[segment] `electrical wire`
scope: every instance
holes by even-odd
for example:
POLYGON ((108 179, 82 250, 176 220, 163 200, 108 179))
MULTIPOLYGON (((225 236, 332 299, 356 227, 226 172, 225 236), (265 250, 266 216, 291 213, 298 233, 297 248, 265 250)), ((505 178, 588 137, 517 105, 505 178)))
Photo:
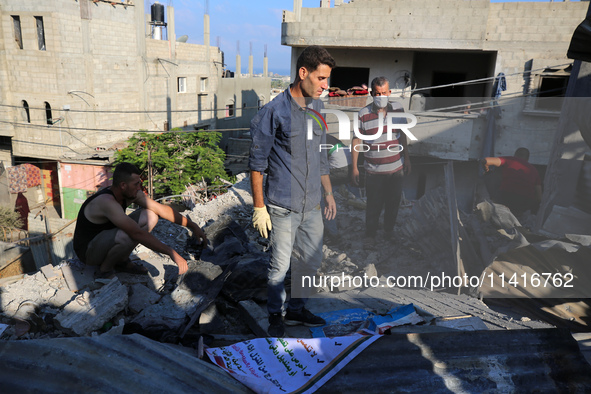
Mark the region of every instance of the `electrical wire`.
MULTIPOLYGON (((127 111, 115 109, 99 110, 91 110, 71 109, 66 111, 72 112, 87 113, 110 113, 133 114, 169 113, 180 113, 225 111, 225 108, 220 108, 216 109, 210 109, 170 110, 142 110, 144 111, 132 110, 127 111)), ((477 79, 442 85, 435 85, 411 90, 411 93, 428 90, 457 86, 487 83, 498 78, 496 75, 492 77, 489 77, 477 79)), ((505 75, 505 77, 528 74, 549 69, 559 68, 572 65, 572 63, 565 63, 563 64, 554 65, 532 70, 526 70, 505 75)), ((259 106, 252 106, 248 107, 236 108, 236 112, 239 109, 246 110, 255 109, 259 110, 259 106)), ((22 108, 22 106, 6 104, 0 104, 0 107, 18 108, 22 108)), ((29 107, 29 110, 46 110, 45 108, 29 107)))
MULTIPOLYGON (((472 80, 442 85, 438 85, 434 86, 421 88, 412 90, 411 93, 417 92, 419 91, 437 89, 441 88, 458 86, 485 83, 494 80, 498 79, 498 75, 493 77, 489 77, 472 80)), ((549 69, 558 68, 566 66, 571 66, 573 63, 565 63, 563 64, 555 65, 537 69, 531 70, 525 70, 522 72, 517 72, 509 74, 503 75, 506 77, 528 74, 549 69)))
MULTIPOLYGON (((164 132, 157 130, 153 131, 145 130, 133 130, 111 129, 87 128, 80 128, 64 126, 64 130, 63 128, 62 131, 69 130, 88 131, 105 132, 117 132, 140 133, 183 133, 206 132, 217 132, 240 131, 247 131, 251 129, 249 128, 216 129, 198 130, 172 130, 164 132)), ((34 127, 36 128, 51 129, 56 131, 60 130, 46 124, 23 123, 0 120, 0 123, 6 124, 10 124, 14 126, 34 127)))
MULTIPOLYGON (((213 112, 226 111, 226 108, 218 108, 216 109, 201 109, 179 110, 147 110, 143 111, 135 110, 128 110, 130 111, 112 109, 114 110, 91 110, 73 109, 65 110, 61 109, 57 109, 57 111, 73 112, 82 113, 108 113, 131 114, 141 114, 164 113, 180 113, 203 112, 213 112)), ((239 107, 241 108, 236 107, 235 112, 239 110, 243 110, 260 109, 258 105, 257 106, 239 107)), ((24 107, 20 105, 0 104, 0 107, 5 107, 21 109, 24 107)), ((28 107, 29 110, 37 110, 46 111, 46 108, 36 107, 28 107)))

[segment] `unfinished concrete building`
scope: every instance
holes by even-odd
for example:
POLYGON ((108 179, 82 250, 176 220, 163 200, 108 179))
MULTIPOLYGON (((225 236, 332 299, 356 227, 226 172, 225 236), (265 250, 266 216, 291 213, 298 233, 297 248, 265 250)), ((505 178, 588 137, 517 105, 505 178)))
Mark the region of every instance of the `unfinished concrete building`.
MULTIPOLYGON (((221 48, 210 45, 209 14, 204 15, 204 45, 188 44, 186 37, 177 37, 175 30, 174 8, 154 3, 150 14, 145 14, 143 1, 64 0, 36 1, 1 0, 0 6, 0 161, 7 167, 30 163, 39 168, 43 182, 27 189, 25 194, 31 206, 45 203, 62 218, 74 218, 83 200, 107 180, 106 164, 118 145, 139 130, 162 132, 178 127, 188 130, 216 129, 218 91, 224 70, 221 48)), ((14 207, 15 195, 5 171, 0 176, 0 203, 14 207)), ((271 81, 263 81, 247 87, 258 95, 268 94, 271 81)), ((223 95, 237 96, 242 93, 233 90, 223 95)), ((247 104, 257 107, 257 99, 247 104)), ((231 88, 242 89, 240 84, 231 88)))
MULTIPOLYGON (((405 196, 412 199, 421 197, 425 191, 442 184, 443 173, 440 159, 455 160, 456 183, 460 207, 468 208, 471 201, 472 183, 478 173, 476 160, 484 156, 512 155, 517 147, 526 146, 531 152, 530 162, 537 165, 542 176, 552 150, 561 104, 572 65, 566 54, 569 42, 576 27, 585 17, 589 2, 518 2, 492 3, 488 0, 451 0, 431 1, 390 0, 384 1, 358 0, 347 2, 322 0, 319 8, 302 8, 302 0, 294 0, 294 11, 284 11, 281 43, 292 47, 292 75, 297 57, 306 46, 314 44, 326 47, 334 57, 338 66, 331 75, 330 86, 345 91, 355 86, 368 85, 374 77, 385 75, 391 82, 392 96, 403 102, 406 110, 417 115, 418 123, 413 132, 418 138, 409 148, 413 158, 413 176, 405 185, 405 196), (505 74, 506 90, 499 89, 500 96, 493 104, 499 73, 505 74), (493 125, 486 115, 494 107, 497 112, 493 125), (472 107, 470 111, 464 111, 469 100, 472 107)), ((571 173, 573 183, 577 181, 582 161, 589 150, 580 137, 575 135, 569 137, 564 159, 577 160, 579 171, 571 173)), ((347 104, 340 98, 329 98, 329 105, 359 107, 365 105, 365 101, 347 104)), ((571 196, 569 201, 562 201, 566 206, 575 202, 571 196)), ((335 119, 328 115, 329 124, 335 119)))

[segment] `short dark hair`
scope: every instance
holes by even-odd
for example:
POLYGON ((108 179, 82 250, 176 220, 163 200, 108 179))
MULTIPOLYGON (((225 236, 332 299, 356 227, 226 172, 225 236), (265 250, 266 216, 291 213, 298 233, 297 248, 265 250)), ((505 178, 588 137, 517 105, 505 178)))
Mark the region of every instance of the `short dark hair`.
POLYGON ((141 171, 134 164, 123 162, 116 166, 113 175, 113 185, 118 186, 122 182, 126 182, 130 179, 133 174, 141 175, 141 171))
POLYGON ((389 80, 384 76, 381 76, 374 78, 371 83, 371 88, 372 94, 376 87, 380 87, 385 85, 386 84, 390 85, 389 84, 389 80))
POLYGON ((528 149, 524 147, 520 147, 515 151, 514 156, 522 159, 528 161, 529 159, 530 153, 528 149))
POLYGON ((305 67, 309 72, 313 72, 317 69, 319 65, 323 64, 328 66, 332 69, 335 68, 336 64, 335 60, 325 48, 318 46, 314 45, 306 47, 304 50, 299 56, 296 63, 296 75, 299 75, 299 71, 301 67, 305 67))

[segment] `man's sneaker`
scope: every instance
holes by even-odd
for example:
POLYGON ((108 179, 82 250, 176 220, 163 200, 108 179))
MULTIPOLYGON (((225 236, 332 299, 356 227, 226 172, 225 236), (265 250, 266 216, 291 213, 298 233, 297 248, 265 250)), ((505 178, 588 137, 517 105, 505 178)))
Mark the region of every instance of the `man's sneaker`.
POLYGON ((268 333, 270 337, 284 338, 285 333, 283 318, 282 313, 273 313, 269 315, 269 324, 268 333))
POLYGON ((302 310, 297 312, 288 309, 285 318, 285 324, 290 326, 302 324, 309 327, 317 327, 325 325, 326 321, 322 318, 313 314, 308 310, 306 308, 302 308, 302 310))

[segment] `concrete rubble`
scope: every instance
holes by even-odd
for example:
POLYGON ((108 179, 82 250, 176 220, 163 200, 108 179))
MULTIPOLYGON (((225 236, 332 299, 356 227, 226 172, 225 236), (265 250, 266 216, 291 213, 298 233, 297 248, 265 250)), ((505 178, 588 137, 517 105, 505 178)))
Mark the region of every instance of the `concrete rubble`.
POLYGON ((85 336, 102 327, 108 321, 115 316, 127 306, 128 298, 126 286, 122 285, 118 279, 114 278, 105 286, 93 292, 85 291, 63 306, 63 310, 53 319, 63 330, 82 336, 85 336))
MULTIPOLYGON (((237 183, 224 194, 185 213, 205 229, 211 244, 203 250, 192 243, 187 229, 162 221, 153 230, 155 236, 181 253, 189 261, 189 271, 179 278, 177 268, 168 258, 139 245, 131 257, 149 268, 149 275, 143 276, 119 273, 111 280, 94 280, 94 267, 88 267, 77 260, 63 261, 59 265, 43 267, 39 272, 0 286, 0 324, 9 325, 0 336, 4 340, 139 333, 162 342, 190 342, 201 335, 211 334, 215 337, 234 341, 265 335, 267 326, 265 302, 269 242, 258 234, 251 225, 252 202, 249 181, 244 175, 239 175, 237 183), (217 293, 210 293, 216 277, 221 291, 217 293), (228 276, 219 283, 222 273, 228 276)), ((323 249, 324 259, 319 272, 323 275, 366 276, 379 278, 382 284, 386 276, 420 274, 442 266, 430 249, 442 239, 419 243, 413 240, 413 231, 418 231, 416 207, 431 206, 441 193, 436 190, 431 196, 432 203, 403 201, 393 238, 381 248, 376 248, 363 239, 364 217, 363 202, 342 187, 336 189, 339 237, 327 238, 323 249)), ((508 310, 500 313, 490 310, 478 299, 464 295, 448 301, 437 301, 437 308, 425 301, 430 293, 437 298, 453 297, 447 289, 441 293, 422 291, 413 295, 417 308, 426 308, 440 318, 454 316, 453 325, 449 320, 439 319, 442 326, 490 328, 533 328, 550 326, 508 310), (456 306, 448 311, 442 305, 447 304, 456 306), (460 322, 457 316, 467 319, 460 322)), ((381 293, 379 288, 364 293, 350 286, 341 285, 333 288, 326 286, 318 288, 320 297, 310 301, 310 308, 323 312, 351 307, 356 296, 365 297, 363 303, 368 310, 383 313, 404 302, 399 293, 381 293)), ((484 242, 490 244, 493 251, 518 242, 519 236, 507 234, 497 228, 517 220, 499 208, 493 209, 484 203, 473 214, 485 229, 484 242)), ((306 327, 289 327, 288 336, 310 336, 306 327)))

